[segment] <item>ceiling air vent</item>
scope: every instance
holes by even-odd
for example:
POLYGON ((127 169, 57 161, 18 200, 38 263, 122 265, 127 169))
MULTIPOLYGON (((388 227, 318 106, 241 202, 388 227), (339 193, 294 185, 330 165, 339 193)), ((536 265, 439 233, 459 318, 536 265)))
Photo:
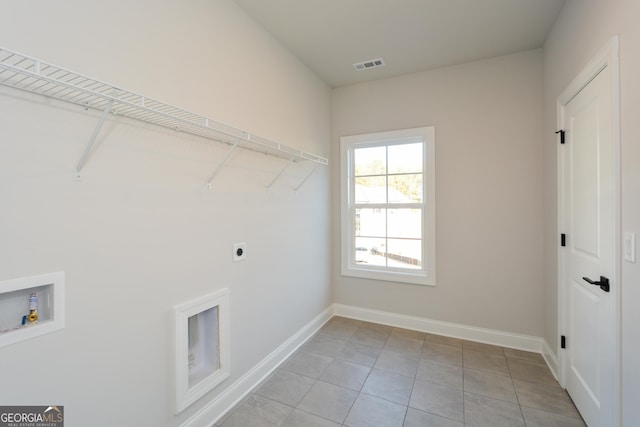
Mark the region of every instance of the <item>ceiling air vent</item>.
POLYGON ((354 68, 358 71, 360 71, 381 67, 385 65, 383 58, 376 58, 378 59, 374 59, 361 62, 353 64, 354 68))

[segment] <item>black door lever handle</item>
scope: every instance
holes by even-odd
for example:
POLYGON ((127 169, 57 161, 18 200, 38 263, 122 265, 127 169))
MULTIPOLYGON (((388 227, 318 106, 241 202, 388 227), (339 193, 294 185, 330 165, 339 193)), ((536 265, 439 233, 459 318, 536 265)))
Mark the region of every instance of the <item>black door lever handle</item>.
POLYGON ((594 281, 590 279, 587 277, 583 277, 583 279, 587 282, 592 285, 599 286, 602 290, 606 292, 610 292, 610 283, 608 278, 603 276, 600 276, 600 281, 594 281))

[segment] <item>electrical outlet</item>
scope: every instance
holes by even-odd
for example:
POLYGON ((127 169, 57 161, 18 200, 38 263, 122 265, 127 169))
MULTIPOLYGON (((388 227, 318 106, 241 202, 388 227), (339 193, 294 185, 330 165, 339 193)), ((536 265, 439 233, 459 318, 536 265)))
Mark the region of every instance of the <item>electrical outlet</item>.
POLYGON ((240 243, 235 243, 233 246, 233 260, 234 262, 247 260, 246 259, 247 255, 246 248, 246 242, 238 242, 240 243))

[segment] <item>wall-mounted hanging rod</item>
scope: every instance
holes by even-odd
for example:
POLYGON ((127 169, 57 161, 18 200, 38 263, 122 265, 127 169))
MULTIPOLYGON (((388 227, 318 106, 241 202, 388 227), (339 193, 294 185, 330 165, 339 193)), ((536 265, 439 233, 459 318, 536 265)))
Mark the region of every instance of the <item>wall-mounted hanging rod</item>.
MULTIPOLYGON (((109 113, 202 137, 214 141, 228 143, 230 138, 236 141, 238 147, 263 153, 292 161, 308 160, 326 166, 329 160, 318 155, 286 146, 171 105, 115 86, 10 50, 0 47, 0 84, 55 99, 102 111, 105 120, 109 113)), ((104 121, 102 117, 77 167, 77 173, 85 166, 95 145, 95 140, 104 121)))

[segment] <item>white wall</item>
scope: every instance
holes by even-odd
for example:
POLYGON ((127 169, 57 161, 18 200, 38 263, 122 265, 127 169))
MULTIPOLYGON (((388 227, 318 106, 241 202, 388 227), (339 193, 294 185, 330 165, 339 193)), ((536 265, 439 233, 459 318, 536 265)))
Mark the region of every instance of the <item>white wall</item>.
MULTIPOLYGON (((568 0, 545 45, 545 66, 544 70, 545 94, 545 154, 545 281, 546 285, 545 304, 547 323, 545 327, 545 339, 557 349, 557 280, 556 177, 556 138, 554 134, 556 123, 556 98, 597 52, 616 34, 620 37, 621 118, 622 192, 622 230, 640 232, 640 133, 640 79, 640 55, 640 29, 637 18, 640 14, 640 3, 634 0, 588 1, 568 0)), ((640 422, 640 409, 637 404, 637 397, 640 393, 640 370, 637 365, 640 358, 640 311, 637 306, 640 299, 640 260, 633 264, 626 262, 622 263, 622 300, 622 410, 624 426, 637 426, 640 422)))
MULTIPOLYGON (((264 189, 283 166, 283 161, 241 149, 215 179, 213 192, 204 190, 204 183, 226 153, 227 147, 137 123, 111 119, 104 126, 100 145, 83 172, 83 182, 74 182, 73 170, 97 121, 98 114, 0 87, 0 280, 62 270, 67 274, 67 327, 62 331, 0 349, 0 403, 11 404, 64 404, 69 426, 177 426, 219 394, 330 304, 329 267, 329 169, 321 166, 296 196, 292 190, 304 177, 311 165, 294 165, 269 193, 264 189), (172 306, 227 286, 231 293, 231 378, 179 416, 174 418, 172 306), (248 261, 231 263, 233 242, 247 241, 248 261)), ((0 41, 7 47, 188 109, 265 137, 328 157, 330 92, 327 86, 275 42, 230 0, 134 1, 93 2, 68 0, 51 2, 1 2, 0 41)))
POLYGON ((338 303, 540 337, 543 332, 543 295, 542 220, 543 216, 542 127, 542 50, 534 50, 513 55, 389 79, 334 89, 332 93, 332 159, 333 267, 334 300, 338 303), (437 288, 344 277, 340 275, 339 136, 417 127, 435 124, 436 135, 437 261, 437 288))

